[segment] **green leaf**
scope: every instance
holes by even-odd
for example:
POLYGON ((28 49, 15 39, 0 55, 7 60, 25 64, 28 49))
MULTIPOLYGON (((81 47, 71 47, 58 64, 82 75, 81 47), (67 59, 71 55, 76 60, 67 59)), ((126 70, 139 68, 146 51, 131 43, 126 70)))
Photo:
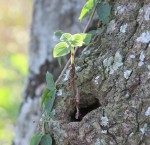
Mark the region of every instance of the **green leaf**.
POLYGON ((52 92, 56 89, 55 86, 55 82, 54 82, 52 74, 51 75, 48 71, 46 74, 46 76, 47 88, 52 92))
POLYGON ((54 31, 54 36, 59 39, 60 39, 62 35, 64 32, 60 30, 55 32, 54 31))
POLYGON ((70 41, 71 45, 76 46, 82 46, 83 45, 83 41, 82 34, 77 34, 73 35, 73 37, 71 43, 70 41))
POLYGON ((53 56, 56 57, 64 56, 68 54, 70 52, 71 48, 66 42, 62 42, 58 43, 55 47, 53 52, 53 56))
POLYGON ((93 0, 88 0, 85 4, 82 10, 81 11, 79 18, 80 21, 82 21, 84 17, 90 13, 90 11, 94 6, 95 1, 93 0))
POLYGON ((72 39, 72 35, 69 33, 65 33, 61 35, 63 36, 60 37, 60 41, 65 41, 66 42, 72 39))
POLYGON ((85 45, 88 45, 90 43, 92 36, 91 34, 82 33, 82 38, 85 45))
POLYGON ((51 113, 53 106, 55 99, 56 95, 56 91, 52 91, 54 92, 51 92, 51 97, 49 109, 51 113))
POLYGON ((103 24, 108 24, 109 20, 110 13, 111 9, 111 5, 110 7, 109 3, 103 2, 99 3, 98 2, 97 9, 96 10, 100 20, 101 20, 103 24))
POLYGON ((62 57, 58 57, 58 63, 61 68, 62 62, 62 57))
POLYGON ((45 134, 42 138, 40 144, 43 145, 52 145, 52 138, 49 134, 45 134))
POLYGON ((38 133, 36 134, 32 137, 30 141, 30 145, 39 145, 39 144, 41 140, 43 135, 42 135, 38 133))
POLYGON ((92 30, 88 32, 88 34, 95 35, 97 31, 98 30, 92 30))
POLYGON ((44 110, 46 113, 50 113, 51 112, 51 108, 53 108, 49 105, 51 105, 51 98, 49 97, 45 103, 45 107, 44 110))
POLYGON ((46 88, 43 93, 42 96, 41 105, 42 107, 43 103, 44 105, 47 100, 49 96, 50 92, 51 91, 47 88, 46 88))
POLYGON ((56 91, 52 91, 51 93, 50 91, 50 96, 47 100, 45 104, 45 111, 48 113, 50 113, 52 110, 55 99, 56 95, 56 91))

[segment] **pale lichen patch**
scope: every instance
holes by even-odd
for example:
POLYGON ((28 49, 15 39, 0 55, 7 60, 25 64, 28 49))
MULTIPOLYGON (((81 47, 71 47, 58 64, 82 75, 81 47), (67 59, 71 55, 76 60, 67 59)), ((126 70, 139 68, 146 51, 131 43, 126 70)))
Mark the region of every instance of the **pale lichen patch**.
POLYGON ((111 33, 116 29, 117 25, 115 21, 116 20, 111 20, 107 29, 107 33, 111 33))
POLYGON ((147 126, 148 126, 146 122, 143 127, 144 128, 140 128, 140 130, 143 135, 146 134, 147 130, 147 126))
POLYGON ((119 67, 123 65, 122 61, 122 57, 120 53, 118 52, 116 52, 114 59, 114 63, 113 64, 110 68, 110 74, 113 74, 119 67))
POLYGON ((97 139, 95 143, 93 144, 96 145, 101 145, 100 139, 97 139))
POLYGON ((64 81, 67 81, 69 78, 69 71, 68 69, 64 75, 64 81))
POLYGON ((132 59, 136 58, 135 57, 135 55, 131 54, 129 57, 132 59))
POLYGON ((145 57, 145 55, 143 51, 142 51, 140 55, 140 61, 144 61, 145 57))
POLYGON ((147 32, 143 32, 136 40, 137 42, 148 43, 150 42, 150 31, 145 31, 147 32))
POLYGON ((79 71, 80 69, 79 65, 78 67, 77 65, 75 68, 76 71, 79 71))
POLYGON ((63 90, 61 89, 59 89, 57 93, 57 96, 62 96, 63 90))
POLYGON ((109 74, 113 74, 119 67, 123 65, 122 61, 122 57, 120 53, 118 52, 117 51, 115 55, 113 59, 113 57, 107 58, 103 61, 104 68, 105 66, 106 68, 106 72, 110 71, 109 72, 109 74))
POLYGON ((101 119, 101 125, 103 126, 107 126, 109 122, 108 117, 106 116, 102 116, 101 119))
POLYGON ((104 139, 97 139, 95 143, 93 144, 96 145, 106 145, 106 143, 104 139))
POLYGON ((145 113, 145 116, 150 116, 150 107, 148 107, 145 113))
POLYGON ((101 133, 103 134, 107 134, 107 130, 102 130, 101 133))
POLYGON ((125 33, 128 26, 127 22, 126 24, 123 24, 120 28, 120 32, 125 33))
POLYGON ((107 58, 103 61, 103 65, 106 67, 108 67, 112 64, 113 60, 113 57, 109 57, 111 58, 107 58))
POLYGON ((117 7, 115 11, 115 14, 122 14, 127 11, 127 6, 125 5, 121 5, 117 7))
POLYGON ((132 137, 134 134, 132 131, 129 136, 130 137, 132 137))
POLYGON ((123 65, 122 61, 122 57, 120 53, 118 52, 116 52, 114 59, 114 63, 116 63, 120 66, 123 65))
POLYGON ((98 83, 100 76, 96 76, 94 80, 95 84, 99 84, 98 83))
POLYGON ((56 110, 54 108, 52 111, 53 116, 54 115, 56 115, 56 110))
POLYGON ((138 64, 139 68, 140 67, 145 63, 141 61, 140 61, 138 64))
POLYGON ((150 7, 148 7, 144 9, 145 15, 144 13, 144 18, 147 22, 148 21, 150 20, 150 7))
POLYGON ((115 10, 115 15, 121 15, 122 14, 123 15, 130 11, 130 10, 134 10, 132 9, 136 8, 137 4, 133 2, 130 2, 132 3, 124 4, 117 6, 117 8, 115 10))
POLYGON ((140 60, 140 62, 138 64, 139 67, 143 65, 144 63, 145 55, 143 51, 142 51, 139 58, 140 60))
POLYGON ((132 70, 126 70, 124 73, 124 78, 127 79, 130 77, 132 70))

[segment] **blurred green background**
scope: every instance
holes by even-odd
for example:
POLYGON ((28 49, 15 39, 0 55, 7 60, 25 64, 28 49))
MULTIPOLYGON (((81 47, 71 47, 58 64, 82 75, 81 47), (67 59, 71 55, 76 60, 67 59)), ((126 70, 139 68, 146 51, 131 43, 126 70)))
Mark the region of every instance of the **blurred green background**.
POLYGON ((23 86, 25 78, 27 74, 28 68, 28 63, 27 52, 29 36, 29 26, 31 21, 31 17, 32 7, 31 0, 4 0, 0 1, 0 145, 10 145, 12 141, 14 134, 13 130, 13 126, 16 120, 21 100, 21 94, 23 90, 23 86))

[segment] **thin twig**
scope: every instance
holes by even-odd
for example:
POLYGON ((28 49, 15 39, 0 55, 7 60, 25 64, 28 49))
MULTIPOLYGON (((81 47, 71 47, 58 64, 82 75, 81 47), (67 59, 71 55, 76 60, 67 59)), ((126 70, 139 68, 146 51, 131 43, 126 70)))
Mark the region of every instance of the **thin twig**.
POLYGON ((95 6, 93 11, 89 19, 87 24, 84 29, 83 32, 84 34, 86 32, 91 22, 96 10, 97 6, 97 3, 96 6, 95 6))
MULTIPOLYGON (((57 85, 59 81, 60 81, 62 77, 69 65, 71 61, 71 57, 67 62, 61 73, 55 83, 55 85, 57 85)), ((83 32, 84 34, 86 32, 91 22, 96 10, 97 4, 96 5, 89 19, 87 24, 84 29, 83 32)), ((76 53, 78 48, 79 47, 76 47, 74 53, 76 53)))

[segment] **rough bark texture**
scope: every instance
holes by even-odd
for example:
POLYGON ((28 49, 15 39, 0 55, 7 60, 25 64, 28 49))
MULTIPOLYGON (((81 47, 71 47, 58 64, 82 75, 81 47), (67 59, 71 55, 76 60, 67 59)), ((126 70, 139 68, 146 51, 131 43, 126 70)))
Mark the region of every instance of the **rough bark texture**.
POLYGON ((68 0, 62 0, 64 1, 56 0, 33 0, 33 16, 31 28, 31 37, 29 49, 29 73, 26 82, 23 95, 24 96, 19 114, 15 127, 15 131, 14 144, 17 145, 29 145, 29 140, 33 135, 37 127, 37 123, 39 120, 41 115, 40 110, 40 99, 42 91, 45 87, 45 75, 46 71, 50 71, 54 75, 55 80, 60 72, 60 68, 56 60, 53 60, 53 56, 52 52, 53 48, 56 43, 53 40, 53 35, 54 31, 61 30, 68 32, 75 33, 80 32, 83 28, 79 22, 78 17, 84 2, 73 0, 72 1, 68 0))
POLYGON ((73 96, 67 96, 67 87, 65 84, 67 77, 60 83, 60 87, 54 108, 56 113, 56 121, 49 120, 52 131, 52 135, 57 145, 133 145, 150 145, 150 43, 150 4, 148 0, 141 1, 139 0, 117 0, 112 3, 112 18, 107 29, 103 29, 103 32, 98 37, 95 44, 86 47, 79 58, 76 58, 76 80, 80 95, 80 101, 79 105, 80 109, 80 118, 75 120, 75 101, 73 96))
MULTIPOLYGON (((107 29, 104 28, 102 33, 97 37, 96 44, 92 44, 85 48, 79 58, 76 58, 76 80, 80 95, 80 101, 79 105, 80 109, 80 118, 75 120, 75 101, 73 96, 68 96, 67 87, 67 81, 68 77, 67 72, 63 79, 58 86, 58 92, 54 108, 56 119, 55 121, 50 120, 50 125, 52 132, 52 136, 56 145, 139 145, 150 145, 150 60, 150 0, 117 0, 112 2, 112 15, 111 20, 107 29)), ((29 139, 35 130, 36 125, 32 123, 33 120, 38 121, 40 112, 38 107, 39 105, 41 92, 44 87, 44 74, 47 69, 56 74, 53 70, 53 64, 51 58, 48 62, 49 55, 52 59, 51 49, 49 49, 51 41, 49 38, 55 28, 65 29, 77 26, 75 21, 71 21, 72 16, 71 9, 76 10, 73 14, 77 19, 76 14, 77 4, 73 3, 75 1, 59 1, 55 0, 51 1, 35 0, 34 17, 32 27, 30 51, 30 71, 25 91, 25 99, 21 109, 16 128, 15 145, 25 145, 29 144, 29 139), (64 11, 68 12, 67 16, 63 17, 56 16, 58 11, 62 10, 62 14, 66 15, 64 11), (52 16, 48 14, 53 12, 56 15, 52 16), (60 25, 63 21, 64 27, 60 25), (54 27, 48 27, 52 25, 54 27)), ((77 2, 82 6, 80 1, 77 2)))

